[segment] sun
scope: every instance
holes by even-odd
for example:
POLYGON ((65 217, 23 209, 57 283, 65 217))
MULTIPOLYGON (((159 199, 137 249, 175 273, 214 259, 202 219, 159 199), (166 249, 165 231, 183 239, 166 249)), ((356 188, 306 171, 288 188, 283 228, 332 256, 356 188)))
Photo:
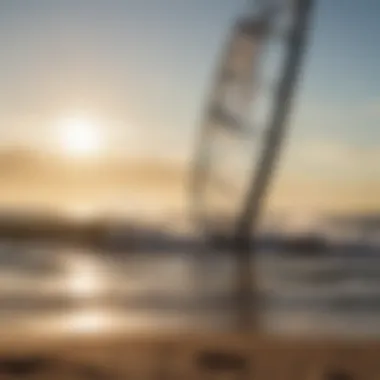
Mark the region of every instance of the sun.
POLYGON ((82 117, 78 117, 74 118, 68 118, 60 120, 58 127, 58 137, 60 146, 65 153, 70 156, 85 156, 99 153, 102 147, 102 137, 101 130, 96 122, 88 118, 82 117))

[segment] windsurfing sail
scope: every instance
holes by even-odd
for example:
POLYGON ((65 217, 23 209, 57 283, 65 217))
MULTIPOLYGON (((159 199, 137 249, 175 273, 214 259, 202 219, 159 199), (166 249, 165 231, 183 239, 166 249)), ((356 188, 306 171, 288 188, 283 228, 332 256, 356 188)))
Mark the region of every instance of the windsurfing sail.
POLYGON ((220 63, 202 124, 200 142, 195 159, 194 173, 192 185, 192 210, 197 224, 202 230, 206 239, 215 236, 215 229, 218 235, 229 236, 236 244, 238 290, 241 302, 240 314, 246 322, 251 320, 252 283, 252 237, 256 232, 263 203, 282 144, 297 79, 301 67, 313 0, 273 1, 259 2, 258 11, 249 13, 235 23, 220 63), (271 88, 269 113, 260 128, 252 122, 252 111, 255 112, 255 101, 263 92, 262 78, 264 57, 273 41, 282 47, 282 53, 275 59, 279 61, 276 83, 271 88))

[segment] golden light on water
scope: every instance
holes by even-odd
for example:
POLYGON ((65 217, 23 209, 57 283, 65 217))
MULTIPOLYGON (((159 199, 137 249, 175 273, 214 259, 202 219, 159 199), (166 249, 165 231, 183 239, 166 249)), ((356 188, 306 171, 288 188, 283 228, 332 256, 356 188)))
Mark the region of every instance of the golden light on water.
POLYGON ((94 261, 82 255, 78 252, 78 257, 71 255, 67 255, 65 263, 67 268, 67 290, 71 296, 82 298, 80 297, 91 298, 101 296, 106 290, 106 285, 104 281, 102 270, 98 267, 94 261))
POLYGON ((109 329, 110 325, 111 318, 105 313, 97 311, 85 311, 85 312, 74 315, 70 318, 67 318, 66 327, 71 331, 75 333, 90 333, 101 332, 105 330, 109 329))
POLYGON ((102 288, 101 278, 98 278, 95 274, 91 273, 74 273, 69 280, 68 290, 71 295, 75 297, 95 297, 99 295, 103 289, 102 288))
POLYGON ((97 122, 85 117, 74 117, 70 118, 66 118, 59 121, 58 126, 58 142, 63 152, 64 153, 69 156, 82 156, 95 155, 99 154, 104 144, 104 140, 101 129, 97 122))

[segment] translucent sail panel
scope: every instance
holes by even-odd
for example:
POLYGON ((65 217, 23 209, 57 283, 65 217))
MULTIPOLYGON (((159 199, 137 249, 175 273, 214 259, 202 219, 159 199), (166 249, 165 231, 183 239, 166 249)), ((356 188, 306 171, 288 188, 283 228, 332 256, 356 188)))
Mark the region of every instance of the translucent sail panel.
MULTIPOLYGON (((203 185, 203 190, 199 198, 202 208, 203 222, 209 225, 209 229, 217 221, 223 220, 223 229, 232 233, 242 205, 242 201, 245 197, 252 173, 252 164, 255 160, 255 156, 259 150, 255 147, 255 143, 251 140, 239 139, 232 139, 224 134, 220 134, 214 138, 210 153, 212 157, 209 168, 209 174, 205 179, 203 185)), ((218 229, 221 223, 218 223, 218 229)))
POLYGON ((252 144, 254 133, 253 127, 249 120, 249 112, 253 98, 255 72, 264 35, 264 27, 262 22, 258 22, 252 19, 240 19, 234 27, 218 72, 202 127, 202 145, 201 158, 198 162, 196 177, 195 197, 202 215, 202 220, 207 222, 209 218, 213 220, 221 214, 229 214, 228 220, 232 217, 231 213, 236 214, 242 195, 242 191, 245 186, 241 182, 241 178, 247 178, 249 174, 235 176, 234 173, 244 173, 240 166, 252 150, 252 144))
POLYGON ((225 56, 220 65, 220 69, 210 99, 205 119, 204 127, 207 129, 225 129, 233 133, 241 134, 248 126, 248 121, 246 116, 252 101, 254 89, 253 85, 254 77, 254 67, 260 53, 263 26, 257 23, 257 25, 252 21, 243 19, 238 22, 235 27, 226 50, 225 56), (254 28, 258 29, 254 34, 254 28))

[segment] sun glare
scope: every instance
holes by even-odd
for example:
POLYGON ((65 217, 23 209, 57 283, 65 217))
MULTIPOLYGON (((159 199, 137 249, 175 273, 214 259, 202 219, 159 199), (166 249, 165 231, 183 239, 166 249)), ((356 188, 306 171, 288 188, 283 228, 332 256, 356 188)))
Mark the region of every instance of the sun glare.
POLYGON ((82 118, 69 118, 62 120, 59 124, 59 143, 64 152, 69 155, 76 156, 80 156, 91 155, 99 153, 102 143, 102 138, 100 129, 98 125, 90 119, 82 118))

